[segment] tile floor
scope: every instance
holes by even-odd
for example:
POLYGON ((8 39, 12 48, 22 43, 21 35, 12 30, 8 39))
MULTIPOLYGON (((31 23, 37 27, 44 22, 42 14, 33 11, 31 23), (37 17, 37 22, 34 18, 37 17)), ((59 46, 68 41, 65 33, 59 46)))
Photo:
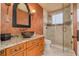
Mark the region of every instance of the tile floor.
POLYGON ((46 48, 43 56, 75 56, 75 53, 73 51, 69 51, 67 50, 63 52, 63 49, 59 48, 55 46, 51 46, 51 48, 46 48))

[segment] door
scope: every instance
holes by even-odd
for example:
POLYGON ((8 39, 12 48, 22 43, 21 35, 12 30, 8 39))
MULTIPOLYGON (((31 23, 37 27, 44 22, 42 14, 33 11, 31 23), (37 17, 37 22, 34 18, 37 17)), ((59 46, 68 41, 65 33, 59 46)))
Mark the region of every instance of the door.
POLYGON ((71 4, 67 3, 65 4, 63 4, 63 17, 64 21, 63 30, 63 44, 64 52, 65 50, 68 51, 72 49, 72 30, 71 32, 72 28, 72 24, 71 13, 71 4))
POLYGON ((76 4, 64 4, 64 45, 63 46, 74 50, 77 55, 77 16, 76 9, 77 9, 76 6, 77 8, 76 4))

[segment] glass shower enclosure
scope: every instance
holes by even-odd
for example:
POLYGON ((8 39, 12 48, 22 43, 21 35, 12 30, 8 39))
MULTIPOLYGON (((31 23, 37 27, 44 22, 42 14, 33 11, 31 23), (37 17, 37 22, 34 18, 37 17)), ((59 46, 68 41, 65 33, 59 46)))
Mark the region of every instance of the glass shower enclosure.
POLYGON ((64 51, 67 50, 65 51, 69 50, 68 51, 72 49, 72 25, 71 12, 71 4, 67 3, 62 3, 61 7, 62 5, 62 9, 59 10, 54 12, 55 13, 52 13, 51 17, 48 18, 48 23, 46 31, 46 35, 47 37, 46 38, 50 40, 51 40, 53 46, 61 47, 63 52, 64 51))

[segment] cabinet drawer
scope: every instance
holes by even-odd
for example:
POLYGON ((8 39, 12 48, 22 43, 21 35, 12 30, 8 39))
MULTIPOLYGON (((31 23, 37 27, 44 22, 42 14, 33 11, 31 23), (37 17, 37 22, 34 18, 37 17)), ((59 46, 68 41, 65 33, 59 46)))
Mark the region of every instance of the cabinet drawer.
POLYGON ((6 49, 7 53, 6 51, 6 55, 10 55, 10 56, 15 54, 20 51, 24 49, 24 44, 19 44, 17 45, 6 49))
POLYGON ((33 40, 26 43, 26 49, 30 49, 33 48, 38 45, 39 42, 37 40, 33 40))
POLYGON ((32 41, 28 41, 28 43, 27 41, 25 45, 23 45, 27 48, 26 49, 33 46, 33 42, 32 41))

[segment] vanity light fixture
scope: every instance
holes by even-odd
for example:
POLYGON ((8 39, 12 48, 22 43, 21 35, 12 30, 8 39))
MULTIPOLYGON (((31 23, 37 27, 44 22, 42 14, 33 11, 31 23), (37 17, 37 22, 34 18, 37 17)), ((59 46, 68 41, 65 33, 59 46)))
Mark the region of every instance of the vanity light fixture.
POLYGON ((31 14, 37 13, 36 12, 36 10, 34 8, 32 11, 31 9, 31 14))

